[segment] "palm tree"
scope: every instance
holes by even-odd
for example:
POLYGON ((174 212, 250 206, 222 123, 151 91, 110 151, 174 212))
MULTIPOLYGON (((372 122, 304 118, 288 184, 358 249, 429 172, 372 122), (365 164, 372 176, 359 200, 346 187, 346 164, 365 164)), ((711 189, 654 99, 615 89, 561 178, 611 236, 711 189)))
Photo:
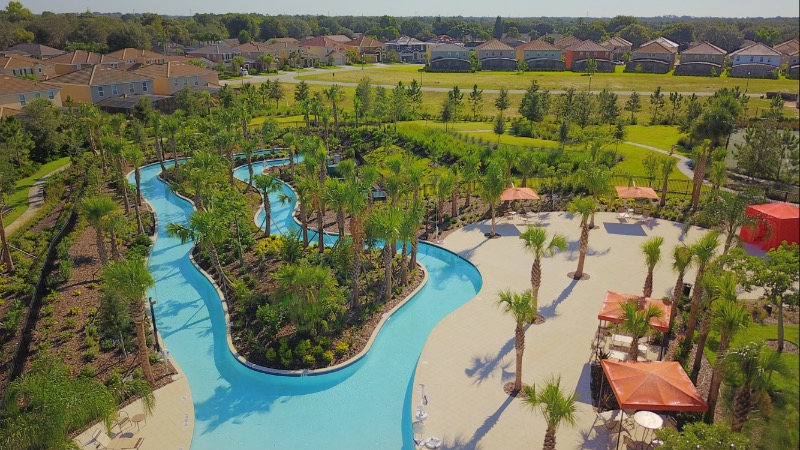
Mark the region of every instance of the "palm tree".
POLYGON ((249 174, 248 183, 244 191, 242 192, 246 192, 250 190, 253 184, 254 180, 254 171, 252 162, 252 158, 258 146, 258 142, 254 139, 243 139, 240 145, 240 149, 244 154, 246 158, 248 169, 249 174))
POLYGON ((757 228, 763 223, 763 219, 747 215, 747 206, 759 202, 759 196, 752 193, 733 193, 722 191, 715 191, 708 202, 704 203, 704 207, 693 215, 687 223, 711 224, 711 227, 725 235, 725 239, 722 254, 727 254, 729 250, 738 240, 738 230, 742 227, 750 227, 757 228))
POLYGON ((155 284, 143 258, 134 257, 115 262, 105 267, 102 273, 103 284, 108 294, 117 296, 128 305, 136 330, 139 364, 147 381, 151 386, 155 386, 155 379, 150 365, 149 354, 144 326, 145 312, 144 298, 147 290, 155 284))
POLYGON ((661 245, 663 244, 664 238, 660 236, 655 236, 642 244, 641 248, 645 256, 646 265, 648 270, 643 290, 643 296, 648 297, 652 296, 653 284, 653 273, 654 269, 659 263, 661 259, 661 245))
POLYGON ((515 342, 516 360, 515 379, 512 392, 513 396, 520 391, 522 387, 522 359, 525 347, 525 332, 524 325, 532 320, 535 312, 532 307, 531 292, 527 291, 519 293, 507 290, 498 292, 498 299, 497 304, 503 308, 503 311, 511 315, 515 322, 515 342))
POLYGON ((127 190, 127 181, 124 179, 123 168, 125 164, 124 157, 124 149, 125 147, 122 140, 117 140, 107 139, 105 145, 108 152, 111 156, 114 166, 114 172, 117 184, 122 195, 124 208, 127 215, 130 211, 130 205, 127 190))
POLYGON ((673 252, 673 262, 672 267, 674 271, 678 273, 675 286, 673 290, 670 323, 673 323, 677 310, 678 305, 683 291, 684 277, 694 260, 691 248, 682 243, 674 247, 673 252))
MULTIPOLYGON (((141 184, 140 167, 144 162, 144 152, 135 146, 128 146, 125 150, 125 157, 134 167, 134 174, 136 194, 136 198, 134 202, 134 208, 136 216, 137 225, 137 229, 140 234, 144 234, 144 230, 142 222, 140 209, 141 205, 141 184)), ((145 146, 143 141, 139 144, 145 146)), ((142 127, 137 124, 140 129, 142 127)))
POLYGON ((536 153, 534 153, 531 149, 522 153, 517 163, 518 168, 522 176, 522 180, 521 187, 527 187, 528 178, 537 171, 539 165, 536 153))
POLYGON ((715 304, 722 301, 736 302, 738 298, 737 293, 738 280, 736 274, 729 272, 721 273, 707 273, 703 280, 705 291, 705 302, 703 308, 697 345, 695 352, 691 374, 692 379, 696 379, 700 371, 706 342, 712 325, 712 314, 715 304))
POLYGON ((392 245, 399 237, 403 211, 396 207, 388 206, 388 207, 376 209, 372 211, 367 220, 368 235, 371 235, 383 241, 384 245, 382 253, 384 276, 384 283, 382 289, 383 300, 390 300, 393 288, 392 273, 392 245))
POLYGON ((713 370, 709 392, 707 399, 708 409, 704 419, 708 423, 713 423, 716 406, 723 374, 723 362, 731 340, 740 329, 747 326, 749 322, 750 315, 746 308, 742 303, 725 299, 717 303, 714 307, 712 315, 712 328, 719 331, 719 343, 717 351, 717 357, 713 370))
POLYGON ((190 216, 188 224, 172 223, 168 224, 166 230, 169 236, 176 237, 185 243, 191 240, 195 241, 201 250, 208 251, 210 254, 214 265, 219 274, 223 290, 227 290, 226 277, 223 270, 217 247, 223 243, 226 238, 229 231, 225 226, 219 214, 212 207, 204 210, 198 210, 190 216))
POLYGON ((473 183, 480 178, 480 169, 481 159, 473 152, 469 152, 462 156, 460 162, 462 166, 462 178, 466 185, 465 202, 465 208, 468 208, 471 204, 471 200, 473 192, 473 183))
POLYGON ((567 209, 570 213, 576 214, 580 216, 581 235, 580 240, 580 251, 577 269, 573 275, 574 279, 579 280, 584 277, 584 265, 587 249, 588 251, 589 231, 588 222, 594 211, 595 203, 594 199, 590 197, 577 197, 568 204, 567 209))
POLYGON ((172 149, 175 176, 179 181, 179 173, 178 171, 179 167, 178 150, 177 135, 180 128, 180 121, 184 118, 183 117, 175 114, 169 116, 165 116, 162 121, 162 127, 164 131, 169 138, 170 145, 172 149))
POLYGON ((315 178, 305 175, 295 177, 295 191, 297 196, 298 214, 303 238, 304 246, 308 247, 309 243, 308 225, 309 217, 308 208, 311 202, 311 191, 315 182, 315 178))
POLYGON ((493 160, 488 164, 483 180, 480 193, 483 201, 489 204, 491 216, 491 229, 489 237, 496 236, 495 230, 496 214, 496 205, 500 202, 500 197, 505 189, 506 183, 505 173, 502 167, 497 161, 493 160))
POLYGON ((663 208, 665 206, 667 197, 668 190, 669 178, 675 166, 676 166, 677 160, 672 157, 662 157, 660 160, 661 175, 663 179, 662 189, 660 201, 659 206, 663 208))
POLYGON ((745 346, 729 351, 724 360, 724 367, 727 373, 738 375, 742 383, 737 389, 734 399, 733 416, 731 432, 741 432, 755 406, 754 394, 769 391, 772 386, 771 376, 774 372, 783 373, 787 369, 781 358, 780 353, 764 348, 763 343, 751 342, 745 346))
MULTIPOLYGON (((593 198, 595 203, 598 201, 598 197, 608 191, 610 187, 611 177, 611 171, 604 164, 591 164, 580 169, 577 175, 581 183, 587 190, 593 198)), ((593 207, 589 227, 591 229, 595 228, 594 220, 595 216, 595 212, 593 207)))
POLYGON ((697 211, 699 203, 700 194, 704 179, 706 166, 708 157, 713 150, 710 140, 706 139, 698 146, 694 150, 694 157, 695 163, 693 179, 692 204, 692 211, 697 211))
POLYGON ((637 361, 638 355, 638 351, 639 339, 647 334, 650 328, 650 321, 654 318, 661 318, 664 312, 652 303, 643 308, 640 304, 640 300, 632 299, 624 303, 621 303, 620 308, 622 312, 621 318, 620 329, 631 335, 632 341, 629 350, 629 357, 631 361, 637 361))
POLYGON ((437 220, 439 227, 444 227, 444 203, 447 198, 451 196, 451 193, 455 184, 454 176, 449 171, 437 177, 435 184, 436 188, 437 202, 437 211, 438 215, 437 220))
POLYGON ((271 219, 271 202, 268 195, 282 190, 282 184, 275 176, 267 174, 254 175, 254 180, 255 185, 262 197, 262 204, 265 214, 263 235, 266 237, 271 233, 271 227, 270 223, 271 219))
POLYGON ((416 255, 418 244, 418 232, 423 215, 424 208, 419 200, 410 202, 412 203, 406 207, 400 223, 398 238, 402 241, 401 262, 401 270, 400 277, 402 286, 406 284, 408 272, 414 269, 416 264, 416 255), (411 247, 411 259, 408 264, 405 260, 409 243, 411 247))
POLYGON ((352 248, 353 254, 351 272, 351 307, 355 307, 358 305, 360 292, 360 281, 362 266, 361 260, 364 248, 364 227, 362 218, 367 206, 367 202, 362 190, 362 186, 354 179, 346 183, 344 206, 345 211, 350 215, 350 232, 352 239, 352 248))
POLYGON ((545 257, 551 257, 558 251, 563 251, 568 248, 567 239, 562 235, 557 233, 553 235, 549 242, 547 242, 548 235, 545 228, 537 227, 530 227, 519 236, 524 242, 524 248, 535 257, 531 269, 531 293, 533 314, 534 318, 538 315, 538 294, 542 278, 541 259, 545 257))
POLYGON ((566 395, 562 391, 560 385, 561 381, 560 376, 552 376, 544 382, 544 386, 539 388, 526 386, 523 391, 528 395, 523 401, 532 409, 538 409, 546 421, 547 427, 544 439, 543 450, 556 450, 556 431, 563 422, 573 427, 577 420, 576 412, 577 408, 578 396, 576 392, 566 395))
POLYGON ((106 265, 108 261, 107 253, 105 243, 106 218, 119 209, 118 205, 109 197, 105 195, 85 198, 81 204, 82 210, 91 226, 95 229, 96 235, 96 242, 100 259, 102 265, 106 265))
POLYGON ((705 274, 708 265, 713 258, 716 250, 719 245, 719 233, 710 231, 690 247, 698 268, 695 280, 690 313, 685 334, 685 342, 692 343, 697 320, 697 316, 700 309, 700 302, 703 291, 701 283, 705 274))
POLYGON ((325 203, 331 208, 336 211, 336 217, 339 240, 345 237, 345 208, 347 200, 347 184, 339 179, 328 178, 325 183, 325 189, 323 194, 325 198, 325 203))

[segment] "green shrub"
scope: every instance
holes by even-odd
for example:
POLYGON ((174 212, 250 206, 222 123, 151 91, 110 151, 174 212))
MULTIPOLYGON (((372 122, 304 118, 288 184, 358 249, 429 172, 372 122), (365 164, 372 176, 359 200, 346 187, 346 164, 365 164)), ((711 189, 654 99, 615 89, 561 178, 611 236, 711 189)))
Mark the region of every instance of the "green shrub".
POLYGON ((92 365, 90 364, 85 364, 81 369, 79 376, 83 378, 92 378, 96 377, 98 373, 98 369, 92 365))
POLYGON ((334 354, 329 349, 328 351, 324 351, 321 356, 322 361, 327 365, 331 363, 334 359, 334 354))
POLYGON ((150 363, 151 364, 155 364, 159 362, 159 357, 158 353, 152 352, 154 353, 150 353, 148 358, 150 363))
POLYGON ((96 359, 99 353, 99 347, 95 346, 88 348, 82 355, 85 361, 92 361, 96 359))
POLYGON ((104 384, 107 386, 115 386, 121 384, 123 380, 122 376, 118 369, 114 369, 108 376, 105 381, 104 384))
POLYGON ((304 366, 309 367, 314 366, 316 363, 316 359, 313 355, 307 354, 302 358, 303 364, 304 366))
POLYGON ((349 344, 346 342, 340 342, 336 345, 335 350, 336 356, 340 357, 346 354, 349 350, 349 344))
POLYGON ((81 308, 77 306, 73 306, 68 309, 67 314, 69 316, 75 316, 81 314, 82 310, 81 308))
POLYGON ((268 348, 265 354, 265 359, 268 364, 270 364, 274 363, 277 358, 277 352, 273 349, 275 348, 268 348))
POLYGON ((270 339, 280 330, 284 322, 285 315, 283 309, 279 306, 273 306, 269 304, 265 304, 258 307, 256 314, 256 318, 263 327, 265 333, 267 333, 270 339))
POLYGON ((295 349, 295 355, 298 357, 303 358, 308 355, 311 348, 310 339, 305 339, 300 341, 297 345, 295 349))
POLYGON ((65 321, 65 324, 64 324, 66 328, 71 329, 77 328, 77 322, 75 319, 71 318, 67 318, 65 321))

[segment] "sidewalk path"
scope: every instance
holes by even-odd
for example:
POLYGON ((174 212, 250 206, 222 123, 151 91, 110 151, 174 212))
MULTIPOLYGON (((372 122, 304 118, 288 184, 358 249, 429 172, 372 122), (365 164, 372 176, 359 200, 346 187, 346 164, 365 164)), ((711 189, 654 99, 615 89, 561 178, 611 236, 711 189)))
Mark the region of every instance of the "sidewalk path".
POLYGON ((28 222, 38 211, 44 204, 44 184, 48 178, 70 167, 70 163, 67 164, 54 170, 38 179, 29 190, 28 195, 28 207, 25 212, 12 222, 5 227, 6 234, 10 236, 18 229, 28 222))

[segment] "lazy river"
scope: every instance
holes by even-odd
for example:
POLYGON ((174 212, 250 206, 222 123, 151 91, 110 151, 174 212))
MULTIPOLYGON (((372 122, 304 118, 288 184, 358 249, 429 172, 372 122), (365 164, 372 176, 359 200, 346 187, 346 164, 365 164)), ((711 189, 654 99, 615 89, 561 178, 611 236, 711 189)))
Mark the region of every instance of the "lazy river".
MULTIPOLYGON (((298 377, 271 375, 251 370, 240 363, 231 355, 226 342, 226 325, 220 298, 212 285, 191 263, 189 254, 193 245, 168 236, 165 229, 170 222, 186 223, 193 210, 192 204, 177 195, 157 176, 161 170, 158 163, 141 168, 142 194, 154 208, 158 219, 157 238, 148 264, 156 283, 149 293, 158 302, 156 306, 157 327, 170 353, 181 367, 189 382, 195 409, 195 422, 192 450, 232 448, 244 449, 414 449, 411 416, 414 372, 418 359, 429 333, 440 320, 475 296, 482 284, 481 276, 474 266, 452 253, 436 246, 420 243, 418 261, 428 269, 429 281, 411 300, 386 321, 367 356, 344 368, 328 374, 298 377)), ((284 186, 283 192, 292 198, 291 204, 280 205, 277 192, 271 196, 273 233, 297 228, 291 214, 296 200, 290 188, 284 186)), ((268 165, 286 164, 281 160, 254 163, 255 174, 268 165)), ((248 168, 242 167, 235 173, 238 178, 247 180, 248 168)), ((263 224, 263 210, 258 219, 263 224)))

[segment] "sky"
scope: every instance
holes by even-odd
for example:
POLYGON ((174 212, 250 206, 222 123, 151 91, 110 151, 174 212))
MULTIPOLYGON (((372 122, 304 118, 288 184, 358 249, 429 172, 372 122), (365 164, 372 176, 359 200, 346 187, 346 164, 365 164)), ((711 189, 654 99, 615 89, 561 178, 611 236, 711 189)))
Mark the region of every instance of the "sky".
MULTIPOLYGON (((482 0, 391 0, 309 0, 291 1, 269 0, 261 2, 250 0, 191 0, 187 1, 139 0, 124 2, 105 0, 19 0, 35 14, 43 11, 60 12, 80 12, 84 11, 134 13, 152 12, 161 14, 186 16, 198 13, 250 12, 272 15, 284 14, 339 15, 441 16, 536 17, 612 17, 616 15, 631 15, 639 17, 650 17, 667 15, 705 17, 798 17, 800 13, 797 0, 673 0, 669 1, 593 0, 568 0, 535 2, 530 0, 506 0, 498 3, 482 0)), ((8 0, 0 0, 3 9, 8 4, 8 0)))

